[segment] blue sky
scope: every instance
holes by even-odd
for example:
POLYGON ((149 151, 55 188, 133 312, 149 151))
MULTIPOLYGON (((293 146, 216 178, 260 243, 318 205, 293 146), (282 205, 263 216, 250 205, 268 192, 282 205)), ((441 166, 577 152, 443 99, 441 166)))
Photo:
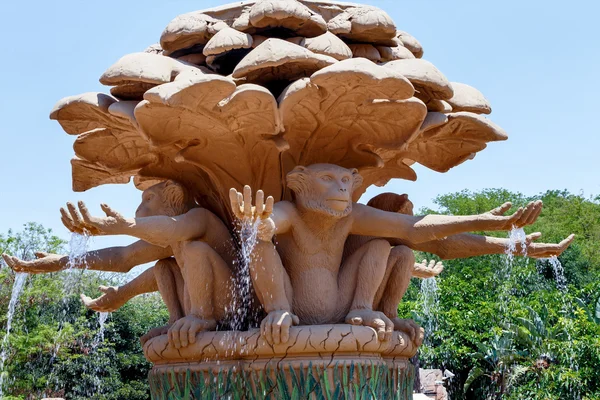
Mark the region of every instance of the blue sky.
MULTIPOLYGON (((596 0, 563 2, 534 0, 480 1, 417 0, 409 1, 370 1, 371 5, 380 6, 391 15, 399 28, 413 34, 423 45, 426 59, 432 62, 451 80, 470 84, 482 90, 493 106, 491 118, 509 133, 509 141, 492 144, 474 159, 443 175, 417 166, 418 182, 394 181, 384 190, 409 194, 417 208, 431 205, 435 195, 467 189, 476 190, 492 187, 502 187, 532 195, 550 189, 565 189, 586 195, 600 194, 600 134, 597 124, 600 63, 600 2, 596 0)), ((116 185, 97 188, 84 193, 72 193, 69 162, 74 138, 64 133, 57 123, 48 119, 49 111, 60 98, 89 91, 109 91, 97 82, 103 71, 124 54, 142 50, 157 41, 164 27, 175 15, 226 3, 222 1, 69 1, 49 2, 3 1, 0 6, 0 35, 4 38, 0 59, 3 93, 0 98, 2 181, 0 192, 0 232, 19 228, 28 221, 38 221, 68 239, 68 232, 61 226, 58 210, 66 201, 85 200, 93 211, 100 213, 99 202, 106 202, 127 215, 133 214, 141 193, 131 186, 116 185)), ((130 243, 130 238, 95 238, 92 247, 130 243)), ((383 190, 378 188, 368 191, 365 199, 383 190)))

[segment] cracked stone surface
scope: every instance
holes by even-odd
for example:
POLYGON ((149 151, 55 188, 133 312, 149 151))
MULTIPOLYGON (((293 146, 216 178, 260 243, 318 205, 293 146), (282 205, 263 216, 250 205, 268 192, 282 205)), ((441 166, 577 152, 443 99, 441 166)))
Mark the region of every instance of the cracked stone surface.
POLYGON ((416 354, 417 348, 404 333, 395 332, 391 341, 379 341, 373 328, 344 324, 320 325, 291 327, 290 340, 285 344, 270 345, 261 337, 258 329, 244 332, 224 331, 199 333, 195 344, 179 350, 169 345, 167 336, 163 335, 150 339, 144 346, 144 353, 149 362, 156 364, 173 364, 178 363, 244 360, 250 362, 270 360, 290 360, 305 357, 316 357, 331 363, 337 356, 358 358, 362 355, 392 359, 407 359, 416 354))

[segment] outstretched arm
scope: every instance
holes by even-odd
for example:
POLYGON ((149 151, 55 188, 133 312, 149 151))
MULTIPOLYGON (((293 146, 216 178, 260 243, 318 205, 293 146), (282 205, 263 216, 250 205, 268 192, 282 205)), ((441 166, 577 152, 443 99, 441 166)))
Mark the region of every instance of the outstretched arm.
POLYGON ((71 203, 66 204, 70 213, 61 210, 64 224, 73 231, 86 230, 93 234, 116 235, 130 235, 159 246, 166 247, 171 243, 201 238, 206 232, 208 221, 211 217, 217 218, 204 208, 195 208, 182 215, 173 217, 167 216, 153 216, 141 218, 126 218, 105 204, 100 205, 107 217, 92 217, 84 203, 79 201, 79 212, 71 203))
MULTIPOLYGON (((507 238, 500 238, 471 234, 456 234, 440 240, 431 241, 419 243, 412 243, 405 241, 401 242, 414 250, 432 253, 444 259, 453 259, 494 254, 502 254, 506 252, 509 241, 507 238)), ((521 243, 516 243, 516 251, 515 255, 526 255, 533 258, 546 258, 560 255, 567 249, 574 239, 574 235, 571 235, 558 244, 540 243, 533 242, 541 237, 541 233, 537 232, 526 236, 524 249, 521 243)), ((391 244, 397 244, 391 239, 391 244)))
POLYGON ((542 201, 530 202, 525 208, 520 208, 511 216, 497 215, 498 209, 507 211, 511 203, 507 203, 497 209, 483 214, 470 216, 452 216, 440 215, 412 216, 383 211, 360 204, 355 204, 353 212, 353 225, 351 233, 369 236, 390 237, 408 240, 414 243, 420 243, 444 238, 448 236, 471 231, 487 231, 510 230, 514 227, 519 228, 534 223, 542 210, 542 201))
POLYGON ((16 257, 3 254, 3 257, 8 266, 16 272, 32 273, 32 274, 56 272, 70 267, 82 269, 111 272, 128 272, 135 266, 171 256, 172 252, 170 248, 164 248, 152 245, 143 241, 138 241, 128 246, 120 247, 113 247, 87 252, 85 256, 81 258, 82 263, 70 266, 69 255, 62 255, 43 253, 36 253, 37 260, 28 261, 24 261, 16 257))

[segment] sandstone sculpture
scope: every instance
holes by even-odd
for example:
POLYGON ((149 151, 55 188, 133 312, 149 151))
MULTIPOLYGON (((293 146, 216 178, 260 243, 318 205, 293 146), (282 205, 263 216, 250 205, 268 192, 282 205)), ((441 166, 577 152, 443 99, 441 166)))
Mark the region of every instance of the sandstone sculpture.
MULTIPOLYGON (((104 204, 105 217, 92 217, 83 203, 61 210, 63 223, 72 232, 96 235, 125 234, 141 239, 130 246, 97 250, 86 254, 86 269, 127 273, 135 265, 156 261, 154 266, 121 287, 102 287, 100 298, 81 297, 87 306, 98 311, 113 311, 138 294, 159 290, 170 313, 169 326, 154 329, 142 338, 145 357, 156 365, 149 377, 155 400, 200 381, 211 390, 220 390, 210 377, 222 370, 246 383, 248 397, 278 393, 282 384, 295 388, 294 373, 308 374, 351 394, 354 386, 336 382, 335 375, 345 371, 355 380, 357 368, 373 367, 367 375, 384 377, 363 383, 384 396, 410 397, 411 368, 408 362, 422 341, 422 331, 414 322, 397 318, 397 307, 413 275, 424 279, 441 273, 442 264, 415 263, 412 250, 428 251, 444 259, 505 252, 506 240, 467 233, 484 230, 510 230, 534 223, 543 206, 536 201, 506 217, 510 203, 478 216, 414 216, 408 197, 388 193, 375 198, 366 205, 355 203, 370 185, 384 185, 394 178, 416 180, 415 162, 442 173, 474 157, 491 142, 506 140, 505 132, 482 115, 492 111, 484 95, 469 85, 450 81, 433 64, 423 59, 423 47, 412 35, 398 29, 387 13, 375 7, 315 0, 254 0, 178 16, 166 26, 158 44, 119 59, 99 78, 112 94, 87 93, 60 100, 50 114, 68 134, 76 135, 72 165, 73 190, 84 191, 103 184, 133 182, 144 193, 135 218, 125 218, 104 204), (248 330, 232 330, 230 314, 242 306, 265 312, 259 330, 247 319, 248 330), (238 254, 245 242, 237 238, 236 219, 257 229, 257 243, 251 247, 247 264, 238 254), (245 305, 234 288, 246 275, 259 302, 245 305), (259 387, 256 371, 279 383, 269 389, 259 387), (253 206, 251 188, 258 189, 253 206)), ((67 256, 40 253, 34 262, 4 255, 7 264, 18 272, 43 273, 84 265, 69 265, 67 256)), ((570 245, 572 236, 557 244, 535 243, 541 234, 534 232, 518 250, 535 258, 559 255, 570 245)))

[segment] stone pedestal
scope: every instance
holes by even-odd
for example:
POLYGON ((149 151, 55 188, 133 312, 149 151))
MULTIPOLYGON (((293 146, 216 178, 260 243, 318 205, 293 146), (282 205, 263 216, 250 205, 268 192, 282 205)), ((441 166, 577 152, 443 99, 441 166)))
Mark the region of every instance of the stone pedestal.
POLYGON ((302 326, 292 328, 288 343, 272 346, 262 339, 258 330, 243 332, 205 332, 198 335, 196 343, 184 349, 176 349, 169 345, 166 335, 157 337, 147 342, 144 348, 145 357, 155 365, 149 375, 153 400, 177 398, 196 399, 212 398, 279 399, 322 398, 326 399, 349 398, 412 399, 414 371, 408 360, 418 349, 403 333, 395 332, 392 340, 388 342, 378 341, 375 331, 371 328, 341 324, 336 325, 302 326))

